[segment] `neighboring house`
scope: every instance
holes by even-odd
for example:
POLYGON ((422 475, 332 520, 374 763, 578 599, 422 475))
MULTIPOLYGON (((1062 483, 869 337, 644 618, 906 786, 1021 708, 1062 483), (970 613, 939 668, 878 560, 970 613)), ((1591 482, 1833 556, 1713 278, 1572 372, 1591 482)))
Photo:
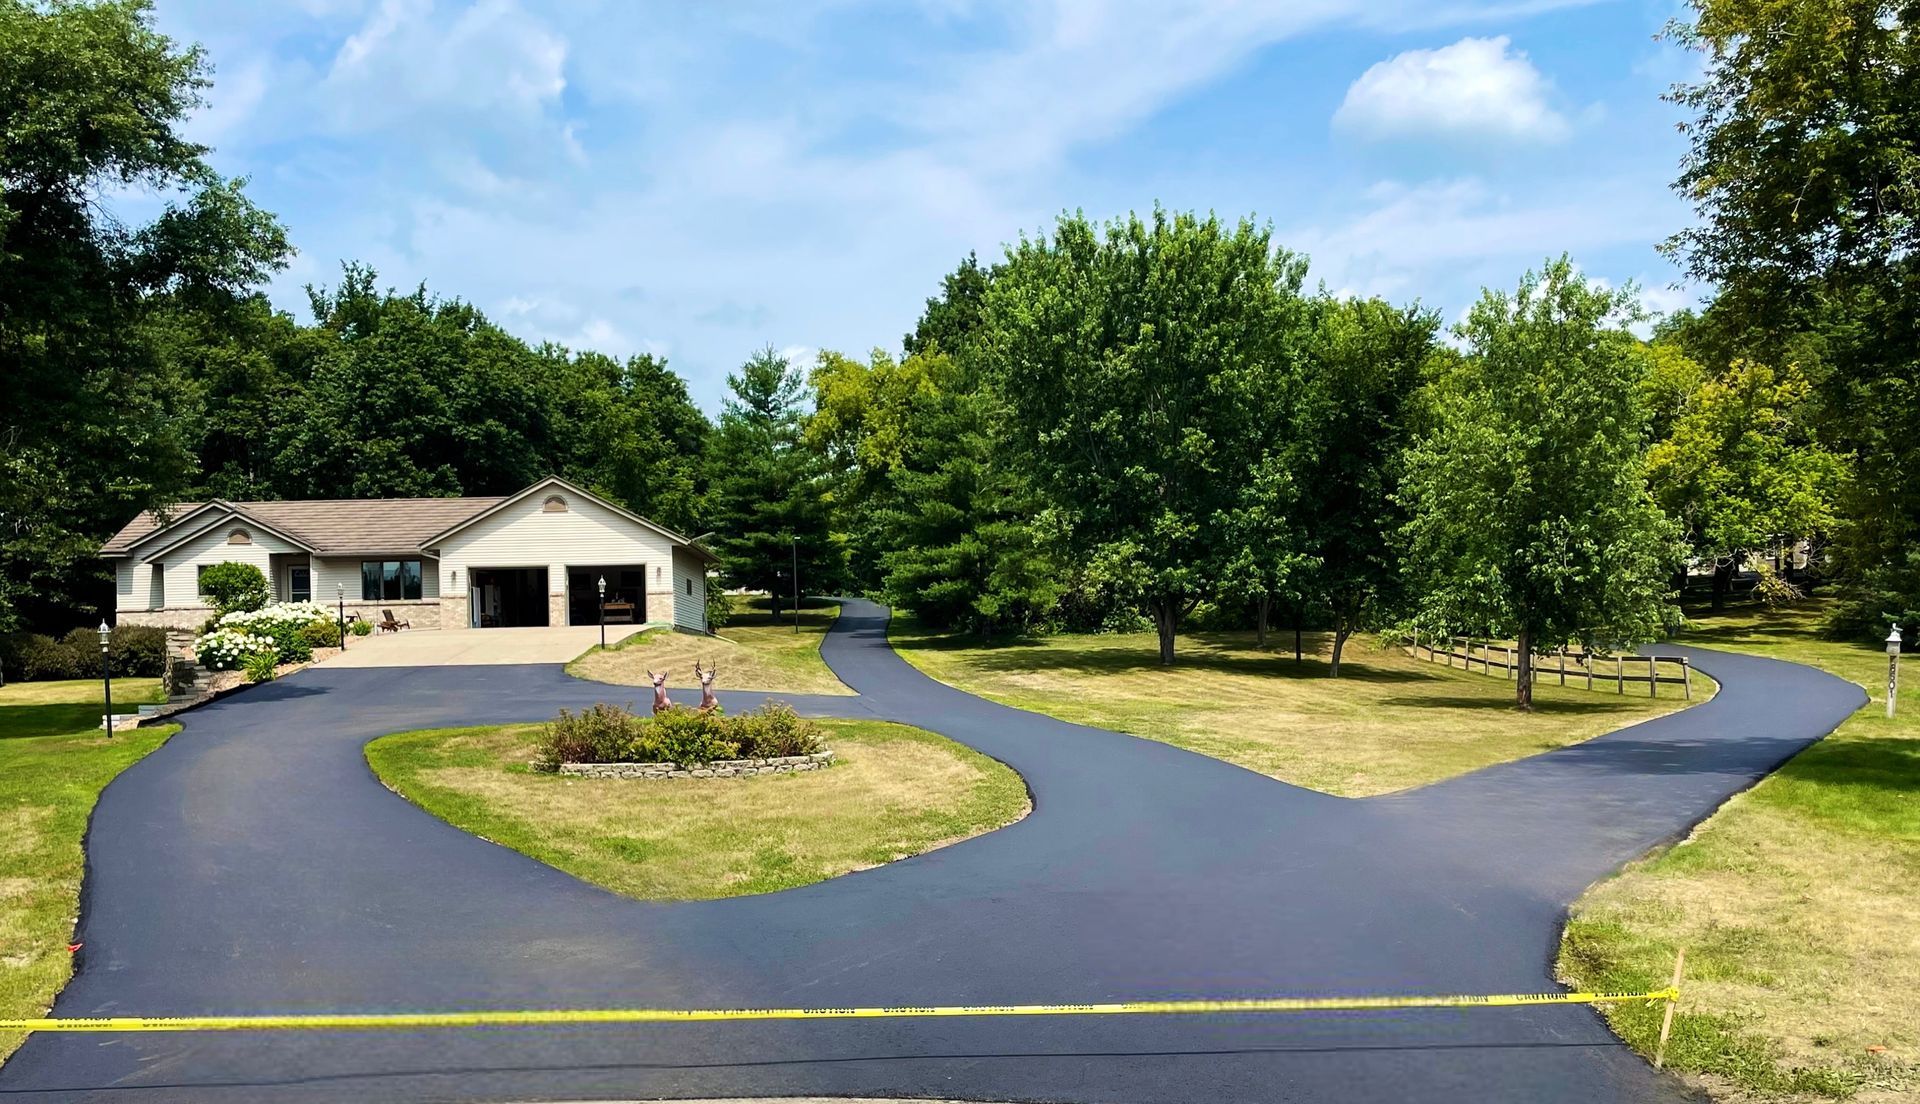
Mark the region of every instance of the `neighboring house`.
POLYGON ((164 518, 142 513, 106 542, 99 554, 116 564, 117 622, 197 629, 210 613, 197 585, 200 570, 228 560, 253 564, 264 572, 276 601, 315 601, 374 618, 387 609, 416 628, 496 627, 597 624, 599 613, 598 579, 605 578, 613 618, 704 632, 706 571, 714 556, 688 539, 558 478, 548 478, 508 497, 487 497, 182 503, 164 518))

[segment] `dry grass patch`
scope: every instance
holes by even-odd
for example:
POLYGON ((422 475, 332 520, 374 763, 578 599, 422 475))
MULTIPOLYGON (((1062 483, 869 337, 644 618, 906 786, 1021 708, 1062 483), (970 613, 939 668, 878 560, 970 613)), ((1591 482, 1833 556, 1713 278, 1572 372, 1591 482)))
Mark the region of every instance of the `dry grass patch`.
MULTIPOLYGON (((1173 668, 1161 668, 1152 634, 1070 634, 993 644, 931 631, 896 617, 890 636, 900 654, 935 679, 1016 707, 1171 743, 1295 784, 1345 796, 1368 796, 1402 789, 1579 741, 1683 707, 1678 688, 1663 687, 1658 699, 1597 689, 1541 678, 1532 715, 1515 711, 1511 682, 1418 659, 1369 638, 1349 641, 1338 680, 1327 677, 1330 642, 1319 633, 1305 636, 1304 663, 1294 663, 1290 636, 1259 650, 1251 633, 1206 633, 1181 636, 1173 668)), ((1712 681, 1701 675, 1694 683, 1695 702, 1711 695, 1712 681)))
MULTIPOLYGON (((99 682, 86 681, 18 683, 0 687, 0 1019, 43 1015, 72 972, 66 947, 73 930, 84 861, 81 840, 99 792, 114 776, 163 742, 178 726, 120 731, 110 740, 99 727, 103 699, 99 682)), ((113 684, 116 702, 132 703, 158 700, 158 681, 153 679, 121 679, 113 684)), ((0 1031, 0 1059, 12 1052, 25 1036, 0 1031)))
POLYGON ((838 680, 820 657, 820 642, 839 614, 838 605, 808 606, 801 611, 799 633, 795 632, 790 612, 776 622, 767 610, 765 599, 735 599, 736 609, 729 622, 714 637, 656 629, 634 635, 603 651, 596 647, 570 664, 567 671, 578 677, 622 685, 649 686, 646 671, 671 670, 670 686, 697 686, 691 671, 695 662, 720 668, 716 689, 847 695, 854 692, 838 680))
POLYGON ((837 762, 821 771, 724 779, 626 780, 576 778, 529 771, 540 726, 520 725, 407 733, 380 739, 367 747, 368 762, 386 783, 428 811, 462 828, 619 893, 646 899, 707 899, 791 888, 921 853, 1011 823, 1029 809, 1024 783, 1005 765, 929 732, 885 722, 821 720, 837 762))
MULTIPOLYGON (((1562 975, 1576 984, 1612 987, 1666 976, 1676 947, 1686 946, 1689 968, 1668 1065, 1695 1075, 1717 1096, 1732 1100, 1756 1097, 1895 1099, 1920 1095, 1920 929, 1913 924, 1920 876, 1920 698, 1902 687, 1900 718, 1884 718, 1884 697, 1699 826, 1687 841, 1593 887, 1575 906, 1560 958, 1562 975)), ((1702 620, 1686 641, 1810 663, 1883 692, 1885 655, 1870 645, 1823 641, 1814 633, 1822 610, 1817 604, 1786 611, 1745 611, 1702 620)), ((1614 1008, 1608 1018, 1626 1040, 1645 1051, 1657 1033, 1657 1019, 1644 1010, 1614 1008)))

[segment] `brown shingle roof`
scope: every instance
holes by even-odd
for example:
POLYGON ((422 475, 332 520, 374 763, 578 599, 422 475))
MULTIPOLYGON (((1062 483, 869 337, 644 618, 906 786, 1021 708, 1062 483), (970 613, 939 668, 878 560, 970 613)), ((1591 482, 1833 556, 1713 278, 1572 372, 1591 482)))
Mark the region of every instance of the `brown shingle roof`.
MULTIPOLYGON (((323 555, 347 555, 418 550, 424 540, 504 500, 502 495, 486 497, 269 501, 244 501, 228 503, 242 514, 296 538, 323 555)), ((112 537, 101 547, 101 554, 123 553, 158 528, 158 520, 150 513, 142 513, 112 537)), ((202 504, 182 502, 171 511, 172 524, 183 525, 182 533, 197 531, 198 525, 187 516, 202 504)))

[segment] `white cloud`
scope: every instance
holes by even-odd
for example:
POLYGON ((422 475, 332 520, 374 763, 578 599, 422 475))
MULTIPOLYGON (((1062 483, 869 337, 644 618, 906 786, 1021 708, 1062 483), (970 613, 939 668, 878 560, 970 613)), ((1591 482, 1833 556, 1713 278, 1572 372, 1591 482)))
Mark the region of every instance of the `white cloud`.
POLYGON ((1660 239, 1674 223, 1678 201, 1661 191, 1628 187, 1624 182, 1602 179, 1548 193, 1500 191, 1482 180, 1469 178, 1410 186, 1388 181, 1366 191, 1363 205, 1343 217, 1320 217, 1311 223, 1280 232, 1277 237, 1311 256, 1313 275, 1330 286, 1393 299, 1408 299, 1467 279, 1485 286, 1511 287, 1522 273, 1565 251, 1576 259, 1624 247, 1644 246, 1660 239))
POLYGON ((1332 120, 1337 128, 1371 139, 1455 137, 1482 137, 1507 140, 1559 140, 1569 133, 1568 121, 1548 103, 1552 87, 1522 52, 1510 50, 1510 39, 1504 36, 1492 38, 1466 38, 1443 48, 1410 50, 1372 66, 1351 86, 1332 120))

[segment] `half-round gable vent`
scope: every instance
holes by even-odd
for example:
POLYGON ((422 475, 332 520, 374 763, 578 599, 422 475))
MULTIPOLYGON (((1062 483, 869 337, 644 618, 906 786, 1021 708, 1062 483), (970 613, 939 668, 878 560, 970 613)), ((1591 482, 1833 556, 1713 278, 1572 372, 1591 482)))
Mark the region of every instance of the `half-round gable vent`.
POLYGON ((543 502, 543 512, 551 513, 568 512, 568 502, 560 495, 550 495, 543 502))
POLYGON ((250 535, 245 529, 233 529, 227 536, 227 544, 232 545, 249 545, 253 542, 250 535))

